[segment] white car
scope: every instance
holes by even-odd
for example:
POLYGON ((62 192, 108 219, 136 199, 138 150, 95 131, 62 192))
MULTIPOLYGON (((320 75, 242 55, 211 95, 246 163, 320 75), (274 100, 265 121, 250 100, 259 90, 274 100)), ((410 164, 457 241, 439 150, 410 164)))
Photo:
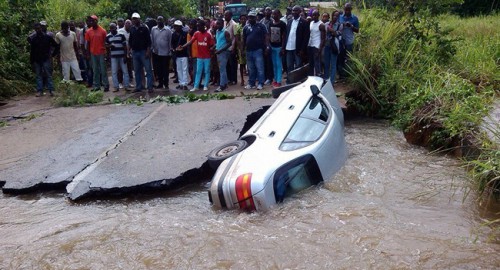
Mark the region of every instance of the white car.
POLYGON ((219 165, 212 179, 209 195, 210 202, 216 207, 229 209, 236 208, 252 210, 265 210, 280 202, 289 195, 328 179, 343 166, 347 158, 347 149, 344 134, 344 123, 343 114, 335 92, 330 81, 311 76, 305 82, 282 88, 282 92, 274 103, 254 125, 236 141, 222 146, 214 150, 207 156, 211 165, 219 165))

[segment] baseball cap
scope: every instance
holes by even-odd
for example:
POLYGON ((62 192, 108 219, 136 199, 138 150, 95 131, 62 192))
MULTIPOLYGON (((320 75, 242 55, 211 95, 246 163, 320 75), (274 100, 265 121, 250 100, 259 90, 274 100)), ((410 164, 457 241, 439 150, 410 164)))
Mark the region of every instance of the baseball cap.
POLYGON ((182 26, 183 25, 181 21, 180 20, 176 20, 174 23, 174 25, 182 26))
POLYGON ((140 19, 140 15, 136 12, 132 14, 131 18, 136 18, 140 19))
POLYGON ((40 25, 47 26, 47 22, 45 21, 40 21, 40 25))
POLYGON ((248 16, 254 16, 255 17, 257 15, 255 11, 250 11, 248 14, 248 16))
POLYGON ((91 15, 90 17, 95 20, 98 20, 98 17, 95 15, 91 15))

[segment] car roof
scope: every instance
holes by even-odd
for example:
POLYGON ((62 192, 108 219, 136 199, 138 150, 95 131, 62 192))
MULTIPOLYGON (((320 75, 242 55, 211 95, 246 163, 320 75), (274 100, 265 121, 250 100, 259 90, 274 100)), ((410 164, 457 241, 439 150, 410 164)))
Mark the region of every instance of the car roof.
POLYGON ((321 80, 318 80, 313 77, 309 77, 307 81, 281 94, 280 96, 271 107, 247 133, 243 137, 250 134, 254 134, 261 140, 267 141, 266 145, 278 148, 285 138, 298 117, 302 112, 305 106, 309 103, 312 93, 309 86, 315 84, 321 86, 321 80))

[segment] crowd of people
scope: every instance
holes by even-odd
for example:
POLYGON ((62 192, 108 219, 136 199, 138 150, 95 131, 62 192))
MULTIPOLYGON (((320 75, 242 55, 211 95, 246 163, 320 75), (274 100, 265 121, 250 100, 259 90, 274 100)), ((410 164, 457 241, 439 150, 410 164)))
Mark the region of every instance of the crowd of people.
POLYGON ((54 85, 52 79, 52 59, 55 55, 59 58, 64 82, 72 80, 84 83, 94 91, 109 91, 110 87, 107 72, 107 64, 111 66, 112 84, 113 91, 124 90, 138 92, 146 90, 151 93, 156 89, 170 89, 170 79, 177 84, 176 89, 189 91, 208 90, 210 84, 216 86, 215 92, 223 91, 238 83, 238 65, 240 74, 240 85, 248 89, 261 90, 265 85, 282 86, 284 74, 309 63, 309 75, 320 76, 333 82, 345 76, 345 64, 353 48, 355 33, 359 33, 359 20, 352 13, 352 4, 346 3, 342 10, 320 14, 319 10, 312 9, 307 13, 299 6, 289 7, 284 16, 279 9, 266 8, 261 12, 250 11, 240 16, 238 23, 233 20, 231 10, 214 19, 166 19, 162 16, 142 22, 140 14, 134 12, 129 20, 120 18, 108 25, 108 31, 101 26, 96 15, 88 16, 84 22, 63 21, 59 32, 55 34, 47 30, 47 24, 44 20, 34 25, 34 32, 27 38, 31 47, 30 58, 36 77, 37 97, 46 87, 53 96, 54 85), (244 81, 248 72, 248 82, 244 81))

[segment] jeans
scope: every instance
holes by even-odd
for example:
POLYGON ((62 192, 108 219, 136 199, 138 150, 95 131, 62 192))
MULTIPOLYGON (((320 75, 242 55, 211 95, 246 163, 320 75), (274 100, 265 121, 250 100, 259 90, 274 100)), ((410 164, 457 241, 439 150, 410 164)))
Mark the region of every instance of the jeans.
MULTIPOLYGON (((322 58, 323 68, 324 66, 323 73, 323 77, 325 80, 329 78, 330 78, 330 72, 331 62, 330 64, 332 52, 331 51, 331 47, 329 46, 325 46, 323 49, 322 58)), ((328 44, 328 41, 327 42, 328 44)))
POLYGON ((47 82, 47 87, 50 93, 52 93, 54 89, 54 87, 52 77, 52 67, 51 63, 52 59, 50 59, 50 58, 45 61, 41 63, 34 62, 34 68, 36 76, 36 88, 37 92, 41 93, 43 89, 43 82, 44 78, 42 77, 45 77, 47 82))
POLYGON ((197 58, 196 76, 195 77, 194 88, 199 88, 202 73, 204 70, 204 79, 205 77, 204 87, 208 87, 209 82, 210 78, 210 58, 197 58))
POLYGON ((254 86, 255 86, 255 82, 257 78, 258 80, 258 84, 260 85, 264 85, 264 65, 263 52, 262 48, 257 50, 251 51, 247 51, 246 56, 247 54, 247 63, 249 70, 249 85, 254 86))
POLYGON ((336 54, 331 53, 330 60, 330 72, 328 73, 327 74, 325 70, 325 79, 330 79, 330 80, 333 86, 335 82, 336 73, 337 69, 337 63, 338 55, 336 54))
POLYGON ((312 76, 318 76, 322 73, 321 72, 320 51, 319 48, 309 46, 308 48, 309 68, 309 75, 312 76))
POLYGON ((176 57, 176 62, 177 70, 179 85, 183 86, 187 86, 188 82, 188 58, 186 57, 176 57))
MULTIPOLYGON (((301 63, 301 58, 297 55, 296 50, 292 50, 292 51, 287 50, 286 53, 287 75, 288 74, 295 69, 301 66, 302 62, 301 63)), ((287 83, 289 83, 288 79, 287 78, 287 83)))
POLYGON ((193 57, 191 58, 189 58, 189 66, 192 77, 191 78, 191 82, 194 83, 196 74, 197 72, 197 58, 193 57))
POLYGON ((109 83, 104 58, 105 55, 95 55, 91 54, 92 67, 93 71, 93 87, 95 88, 99 88, 102 86, 106 87, 104 88, 109 88, 109 83))
POLYGON ((136 90, 141 90, 142 84, 142 79, 141 72, 143 72, 143 68, 144 68, 146 72, 147 87, 148 91, 153 89, 153 78, 150 58, 146 58, 146 50, 141 50, 139 51, 133 51, 132 55, 133 59, 133 63, 135 76, 136 86, 136 90))
POLYGON ((350 55, 353 51, 353 44, 345 44, 345 49, 340 52, 338 59, 338 65, 339 75, 340 77, 344 77, 347 75, 346 68, 346 64, 349 58, 349 53, 350 55))
POLYGON ((222 86, 226 86, 228 82, 227 67, 228 60, 230 55, 230 52, 226 50, 221 52, 217 55, 217 61, 219 66, 220 76, 220 81, 219 85, 222 86))
POLYGON ((123 80, 126 87, 130 84, 130 80, 126 62, 125 57, 119 57, 117 58, 111 58, 111 67, 112 75, 113 87, 117 89, 119 88, 118 71, 119 70, 121 70, 123 75, 123 80))
POLYGON ((274 81, 278 83, 281 83, 282 79, 282 60, 280 55, 281 49, 281 47, 271 47, 272 51, 271 52, 272 63, 274 76, 274 81))
POLYGON ((81 73, 81 74, 83 81, 88 83, 87 65, 87 62, 83 56, 78 56, 78 62, 81 73))
POLYGON ((66 81, 70 81, 70 71, 72 71, 76 81, 82 81, 81 71, 79 67, 78 60, 74 59, 76 60, 61 62, 63 76, 63 80, 66 81))

